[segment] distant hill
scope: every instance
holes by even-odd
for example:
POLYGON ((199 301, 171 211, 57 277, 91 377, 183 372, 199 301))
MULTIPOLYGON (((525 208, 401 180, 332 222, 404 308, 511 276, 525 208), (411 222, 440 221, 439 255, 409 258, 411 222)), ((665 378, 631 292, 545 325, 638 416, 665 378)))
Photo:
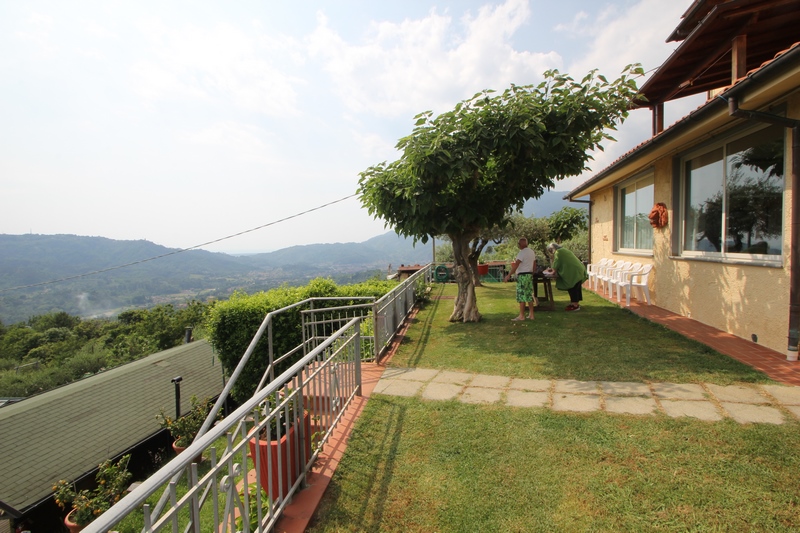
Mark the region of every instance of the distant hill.
POLYGON ((579 208, 584 207, 580 204, 572 203, 563 199, 570 191, 546 191, 541 198, 529 200, 524 205, 522 212, 526 217, 534 216, 538 218, 547 217, 567 206, 579 208))
POLYGON ((362 243, 319 244, 293 247, 266 254, 239 256, 196 250, 181 252, 146 241, 121 241, 104 238, 69 235, 0 235, 0 319, 5 325, 22 321, 34 315, 60 311, 82 316, 113 314, 128 308, 166 303, 181 303, 192 299, 225 298, 236 288, 251 292, 273 288, 282 284, 300 285, 315 277, 330 277, 339 282, 354 282, 376 275, 385 275, 388 265, 428 262, 431 256, 430 247, 413 247, 412 242, 391 232, 362 243), (22 286, 33 286, 25 289, 3 290, 22 286))

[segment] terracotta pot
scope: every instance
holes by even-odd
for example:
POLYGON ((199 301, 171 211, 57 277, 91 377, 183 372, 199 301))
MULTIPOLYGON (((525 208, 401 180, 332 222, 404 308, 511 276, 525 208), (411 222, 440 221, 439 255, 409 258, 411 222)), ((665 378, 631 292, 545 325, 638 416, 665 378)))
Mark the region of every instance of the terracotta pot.
POLYGON ((67 515, 64 519, 64 523, 67 528, 71 533, 75 533, 79 532, 83 530, 85 526, 78 524, 72 521, 72 516, 75 511, 73 508, 67 515))
MULTIPOLYGON (((187 448, 185 447, 179 446, 175 443, 178 441, 174 441, 172 444, 173 450, 175 451, 176 455, 181 453, 182 452, 187 448)), ((194 458, 193 462, 198 463, 202 462, 203 459, 202 454, 199 454, 194 458)))
POLYGON ((289 428, 279 441, 271 441, 250 439, 249 444, 251 457, 255 464, 257 452, 259 456, 259 477, 262 488, 276 501, 285 494, 298 478, 307 461, 311 455, 311 427, 309 413, 305 412, 303 418, 305 437, 305 452, 304 457, 299 457, 299 448, 297 444, 299 437, 296 424, 289 428), (280 469, 277 463, 280 453, 280 469))
POLYGON ((482 276, 488 274, 489 270, 489 265, 487 264, 478 264, 477 267, 478 274, 482 276))

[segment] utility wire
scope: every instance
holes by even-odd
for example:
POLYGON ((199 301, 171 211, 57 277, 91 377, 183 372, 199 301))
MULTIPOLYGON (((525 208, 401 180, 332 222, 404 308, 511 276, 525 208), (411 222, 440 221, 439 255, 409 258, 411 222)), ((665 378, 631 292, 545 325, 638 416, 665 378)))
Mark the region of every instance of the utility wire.
POLYGON ((284 218, 261 225, 254 228, 243 231, 217 239, 182 249, 177 250, 149 258, 90 272, 48 281, 33 284, 0 289, 0 293, 23 289, 32 288, 86 277, 120 269, 175 255, 205 246, 223 241, 249 233, 295 218, 296 218, 354 197, 358 194, 353 194, 284 218))

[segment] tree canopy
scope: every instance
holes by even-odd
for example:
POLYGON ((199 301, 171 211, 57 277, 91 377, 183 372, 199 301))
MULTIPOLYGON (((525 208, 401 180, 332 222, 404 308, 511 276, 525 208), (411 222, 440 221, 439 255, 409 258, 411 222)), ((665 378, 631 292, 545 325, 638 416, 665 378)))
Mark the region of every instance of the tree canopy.
POLYGON ((494 225, 505 225, 512 210, 521 208, 526 200, 539 197, 558 180, 584 172, 592 150, 602 149, 601 142, 611 138, 608 132, 627 116, 631 100, 638 94, 634 77, 643 73, 639 65, 629 65, 613 83, 591 70, 579 83, 555 70, 544 73, 544 81, 537 85, 512 85, 501 93, 485 90, 456 105, 454 109, 434 117, 431 110, 418 114, 412 134, 399 140, 397 147, 403 154, 397 161, 375 165, 361 173, 359 192, 362 203, 372 215, 383 219, 400 234, 426 242, 429 237, 446 233, 453 242, 459 293, 451 320, 473 321, 481 319, 474 301, 474 289, 468 271, 469 241, 494 225), (458 275, 461 267, 466 270, 463 279, 458 275))

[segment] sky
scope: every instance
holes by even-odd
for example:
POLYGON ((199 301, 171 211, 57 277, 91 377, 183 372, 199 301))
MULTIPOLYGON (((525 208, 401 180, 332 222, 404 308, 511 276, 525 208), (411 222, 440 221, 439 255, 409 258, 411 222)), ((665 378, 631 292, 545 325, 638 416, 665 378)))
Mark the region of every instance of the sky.
MULTIPOLYGON (((415 114, 428 110, 441 114, 481 90, 539 83, 544 71, 554 68, 579 80, 593 68, 612 80, 630 63, 641 63, 646 72, 658 68, 677 46, 664 42, 692 1, 634 0, 357 0, 278 2, 256 1, 96 1, 29 0, 0 2, 0 234, 73 234, 125 240, 145 239, 172 248, 195 248, 232 253, 267 252, 298 244, 360 242, 391 230, 368 214, 355 195, 360 172, 373 165, 399 158, 395 143, 413 130, 415 114)), ((591 171, 561 181, 556 189, 570 191, 651 135, 650 111, 635 110, 590 164, 591 171)), ((690 98, 667 106, 665 124, 670 124, 703 102, 690 98)))

